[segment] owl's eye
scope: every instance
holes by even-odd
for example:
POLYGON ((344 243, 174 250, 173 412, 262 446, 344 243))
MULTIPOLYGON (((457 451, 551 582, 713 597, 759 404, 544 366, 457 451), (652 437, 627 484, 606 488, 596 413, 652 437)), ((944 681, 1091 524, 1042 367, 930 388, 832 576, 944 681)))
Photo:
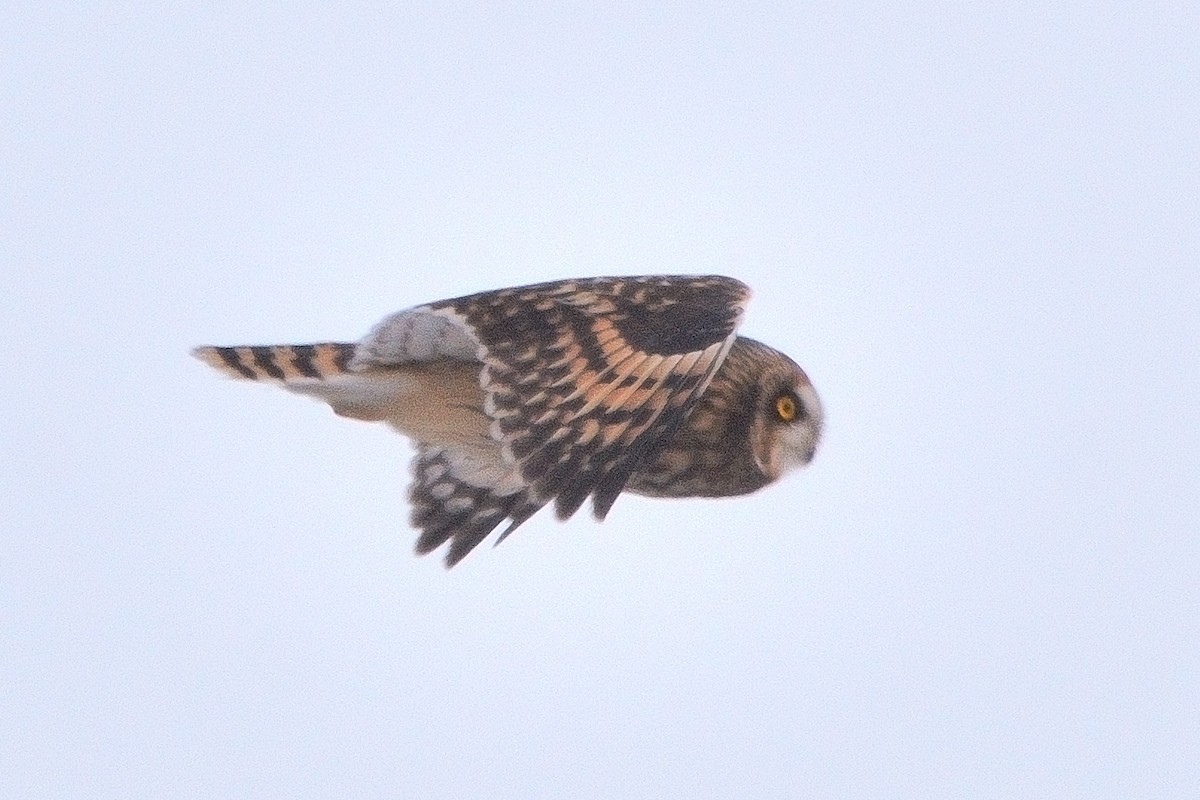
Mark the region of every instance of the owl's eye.
POLYGON ((801 410, 799 401, 795 394, 789 391, 784 391, 777 395, 774 402, 774 411, 777 419, 782 422, 791 422, 795 420, 799 414, 801 410))

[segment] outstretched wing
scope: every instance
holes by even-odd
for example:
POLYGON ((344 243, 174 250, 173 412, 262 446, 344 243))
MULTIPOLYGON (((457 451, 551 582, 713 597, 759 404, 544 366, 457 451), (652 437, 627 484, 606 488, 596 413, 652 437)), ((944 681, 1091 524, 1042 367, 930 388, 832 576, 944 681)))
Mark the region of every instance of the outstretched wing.
POLYGON ((569 517, 591 495, 596 517, 603 518, 637 466, 668 443, 707 386, 731 346, 750 291, 740 282, 720 276, 654 276, 569 280, 488 292, 432 304, 413 311, 457 321, 478 345, 476 356, 483 364, 481 379, 492 436, 500 443, 505 460, 515 465, 538 505, 554 500, 559 519, 569 517))

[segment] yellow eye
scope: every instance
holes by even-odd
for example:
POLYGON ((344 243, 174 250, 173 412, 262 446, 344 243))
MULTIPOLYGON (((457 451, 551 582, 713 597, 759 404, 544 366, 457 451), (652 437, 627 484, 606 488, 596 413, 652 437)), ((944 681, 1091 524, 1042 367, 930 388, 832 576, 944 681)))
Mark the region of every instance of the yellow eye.
POLYGON ((790 422, 794 420, 798 411, 798 406, 796 398, 789 393, 779 394, 775 401, 775 412, 778 419, 783 422, 790 422))

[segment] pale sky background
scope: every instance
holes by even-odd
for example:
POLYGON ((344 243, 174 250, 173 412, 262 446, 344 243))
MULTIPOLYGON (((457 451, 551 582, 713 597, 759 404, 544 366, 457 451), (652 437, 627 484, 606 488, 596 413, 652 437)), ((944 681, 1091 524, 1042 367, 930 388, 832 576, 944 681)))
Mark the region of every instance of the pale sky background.
POLYGON ((172 4, 5 4, 0 14, 0 376, 0 797, 385 798, 1183 798, 1200 796, 1200 18, 1196 3, 963 3, 596 6, 172 4), (283 392, 225 381, 187 356, 192 345, 354 340, 392 310, 468 292, 560 277, 664 272, 732 274, 756 289, 743 331, 787 351, 808 370, 828 409, 825 443, 809 470, 747 499, 685 503, 622 497, 604 525, 540 514, 497 549, 484 545, 453 572, 413 555, 404 490, 411 451, 403 439, 283 392))

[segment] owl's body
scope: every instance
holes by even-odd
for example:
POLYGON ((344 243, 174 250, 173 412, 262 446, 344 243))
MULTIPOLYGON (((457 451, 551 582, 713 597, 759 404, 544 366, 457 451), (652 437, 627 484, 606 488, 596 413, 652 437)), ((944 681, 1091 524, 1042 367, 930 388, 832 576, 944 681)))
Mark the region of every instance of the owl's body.
POLYGON ((424 554, 450 541, 447 565, 454 565, 505 519, 510 522, 501 539, 550 501, 564 520, 590 496, 596 516, 602 518, 622 491, 660 497, 727 496, 753 492, 813 458, 823 417, 819 400, 803 371, 779 351, 734 333, 749 292, 743 284, 724 277, 656 276, 570 280, 483 293, 417 307, 388 317, 360 342, 262 347, 202 347, 194 351, 199 358, 232 377, 271 382, 322 399, 344 417, 385 422, 412 440, 417 449, 410 492, 413 525, 422 531, 416 550, 424 554))

